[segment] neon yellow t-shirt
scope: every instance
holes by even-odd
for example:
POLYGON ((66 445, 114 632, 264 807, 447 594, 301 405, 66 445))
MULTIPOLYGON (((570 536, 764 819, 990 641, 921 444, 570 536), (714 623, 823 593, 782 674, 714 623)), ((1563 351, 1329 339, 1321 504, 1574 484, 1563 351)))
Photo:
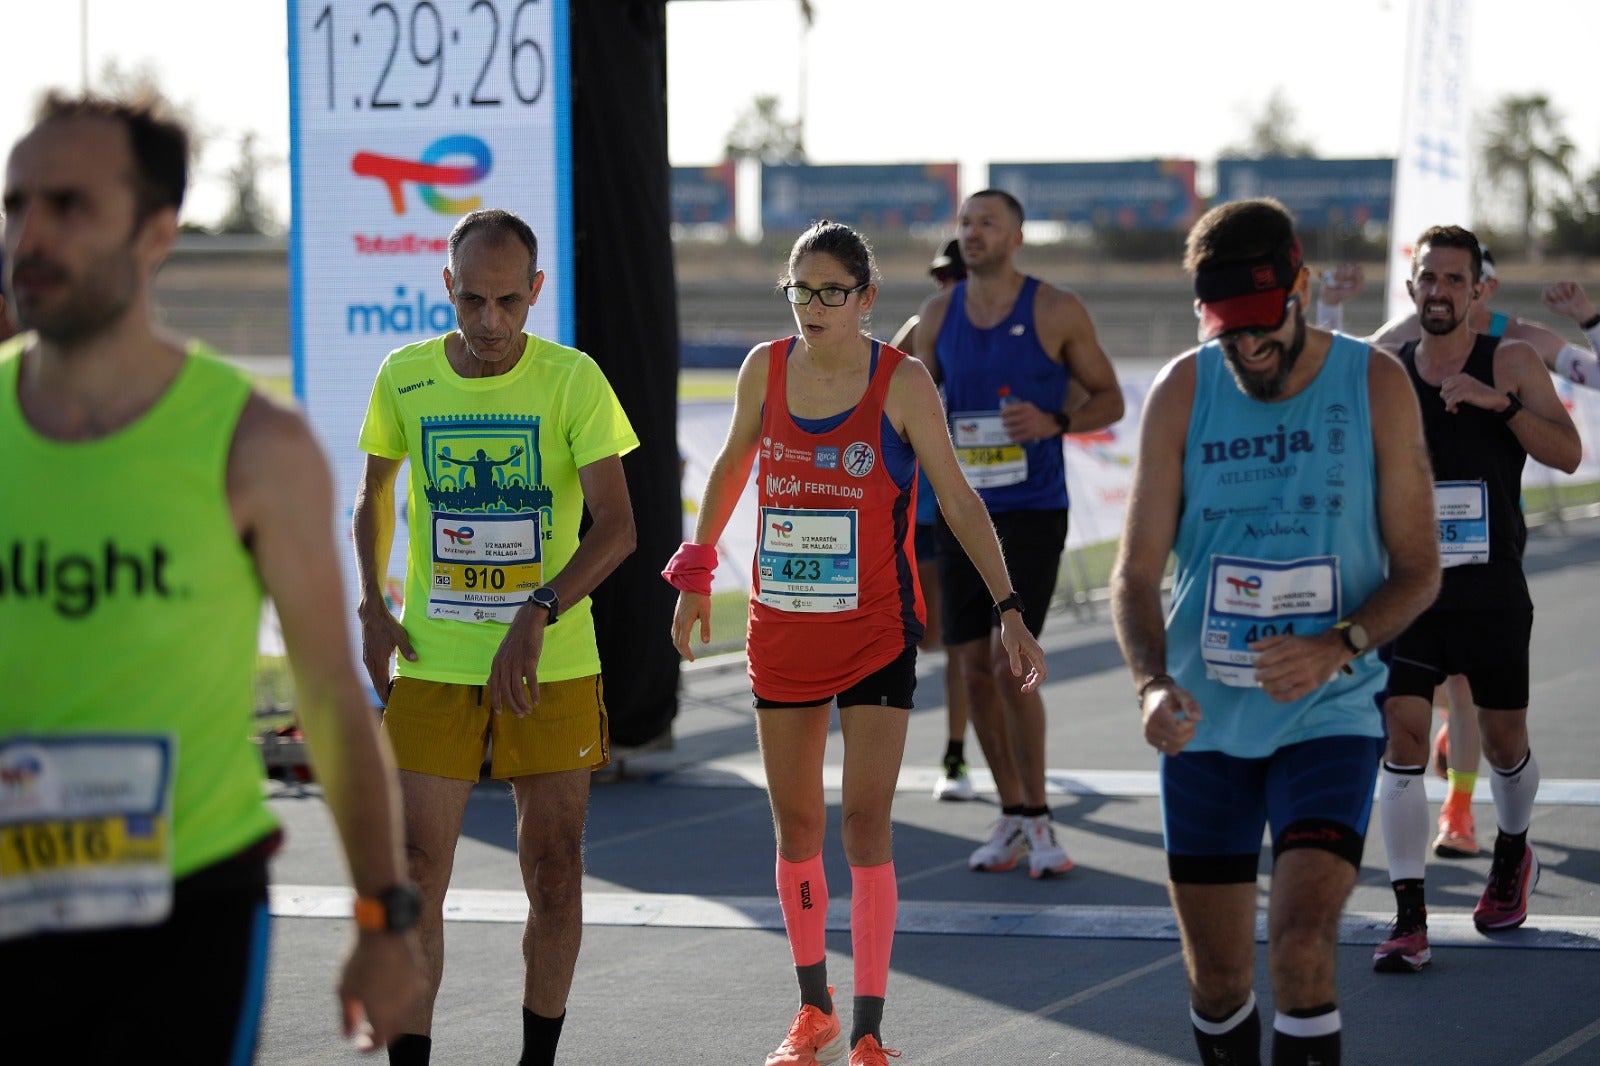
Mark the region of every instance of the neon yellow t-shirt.
MULTIPOLYGON (((250 388, 243 376, 194 343, 181 371, 154 405, 130 424, 99 439, 64 442, 40 436, 23 417, 17 397, 23 338, 0 347, 0 545, 0 745, 37 777, 57 805, 32 814, 82 834, 87 818, 98 825, 105 859, 168 852, 171 876, 185 876, 237 852, 271 832, 278 823, 263 801, 264 767, 249 737, 254 725, 254 676, 262 589, 253 560, 234 527, 225 484, 228 455, 250 388)), ((97 867, 87 836, 80 839, 91 855, 63 856, 66 870, 120 880, 119 863, 97 867)), ((0 823, 20 808, 0 803, 0 823)))
MULTIPOLYGON (((380 457, 409 460, 407 566, 401 622, 419 658, 414 662, 398 658, 400 675, 450 683, 484 684, 508 624, 533 590, 561 571, 576 550, 583 500, 578 472, 584 465, 637 448, 639 441, 599 366, 584 353, 528 334, 524 354, 507 374, 482 378, 462 378, 448 364, 443 336, 391 351, 378 372, 359 440, 361 450, 380 457)), ((598 674, 600 665, 588 597, 563 605, 558 623, 546 630, 537 677, 544 683, 598 674)))

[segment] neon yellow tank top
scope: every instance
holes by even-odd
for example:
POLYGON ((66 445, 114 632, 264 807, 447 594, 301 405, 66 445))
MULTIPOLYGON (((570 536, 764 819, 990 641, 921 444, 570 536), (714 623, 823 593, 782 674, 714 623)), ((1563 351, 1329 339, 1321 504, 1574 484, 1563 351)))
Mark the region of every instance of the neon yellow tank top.
POLYGON ((278 823, 263 801, 263 766, 252 742, 253 682, 262 590, 250 555, 235 532, 224 487, 228 453, 250 386, 241 374, 192 345, 187 363, 164 395, 134 423, 100 440, 63 443, 42 437, 23 419, 18 400, 21 340, 0 346, 0 680, 0 740, 81 741, 86 736, 173 738, 171 827, 173 875, 179 878, 231 855, 270 833, 278 823))

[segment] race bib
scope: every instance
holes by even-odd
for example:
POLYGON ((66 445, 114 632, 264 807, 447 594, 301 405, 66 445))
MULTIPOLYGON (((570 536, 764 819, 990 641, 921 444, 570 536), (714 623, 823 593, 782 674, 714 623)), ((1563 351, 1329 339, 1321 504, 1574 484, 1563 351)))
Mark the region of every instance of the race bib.
POLYGON ((1219 555, 1212 557, 1202 635, 1202 655, 1209 677, 1234 687, 1255 687, 1254 664, 1258 654, 1247 645, 1271 635, 1312 635, 1329 628, 1340 618, 1340 594, 1336 556, 1310 557, 1283 563, 1219 555))
POLYGON ((45 932, 153 925, 167 919, 172 905, 171 813, 175 740, 165 736, 85 736, 11 739, 0 744, 0 941, 45 932))
POLYGON ((1009 440, 997 411, 955 414, 952 419, 953 439, 958 463, 971 486, 976 489, 991 488, 1022 483, 1026 480, 1028 468, 1026 453, 1023 446, 1009 440))
POLYGON ((1463 480, 1436 482, 1435 493, 1441 567, 1488 563, 1490 559, 1486 482, 1463 480))
POLYGON ((763 507, 761 511, 761 535, 757 554, 758 576, 757 601, 775 609, 793 613, 829 613, 855 610, 859 603, 858 513, 854 510, 816 510, 763 507))
POLYGON ((509 624, 534 590, 543 583, 542 513, 535 511, 505 514, 464 514, 434 511, 431 516, 433 562, 428 617, 470 622, 498 621, 509 624))

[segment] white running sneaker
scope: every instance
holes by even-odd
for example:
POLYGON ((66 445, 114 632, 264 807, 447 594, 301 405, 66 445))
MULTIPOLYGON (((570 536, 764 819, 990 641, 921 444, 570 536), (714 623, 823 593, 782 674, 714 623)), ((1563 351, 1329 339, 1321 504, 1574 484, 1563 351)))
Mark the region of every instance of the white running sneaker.
POLYGON ((1000 872, 1014 869, 1021 856, 1029 849, 1023 830, 1023 819, 1016 815, 1002 815, 996 824, 988 841, 973 852, 969 858, 969 868, 974 871, 1000 872))
POLYGON ((933 789, 934 800, 955 801, 971 801, 975 795, 970 779, 966 762, 957 760, 949 760, 944 763, 933 789))
POLYGON ((1030 877, 1034 879, 1064 873, 1072 868, 1073 863, 1056 841, 1053 824, 1048 814, 1023 819, 1023 831, 1028 851, 1030 877))

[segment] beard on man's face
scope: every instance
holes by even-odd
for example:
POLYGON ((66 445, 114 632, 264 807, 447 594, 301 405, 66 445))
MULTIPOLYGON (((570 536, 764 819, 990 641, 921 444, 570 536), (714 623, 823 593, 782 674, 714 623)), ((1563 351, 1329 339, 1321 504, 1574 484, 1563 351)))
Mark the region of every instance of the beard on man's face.
POLYGON ((1278 353, 1277 367, 1272 370, 1255 370, 1245 365, 1232 344, 1223 343, 1225 358, 1231 373, 1240 388, 1248 396, 1259 401, 1272 401, 1281 397, 1296 363, 1304 349, 1306 331, 1303 313, 1297 305, 1294 309, 1295 327, 1291 341, 1286 345, 1280 340, 1275 339, 1258 348, 1257 352, 1266 352, 1271 348, 1276 348, 1278 353))

